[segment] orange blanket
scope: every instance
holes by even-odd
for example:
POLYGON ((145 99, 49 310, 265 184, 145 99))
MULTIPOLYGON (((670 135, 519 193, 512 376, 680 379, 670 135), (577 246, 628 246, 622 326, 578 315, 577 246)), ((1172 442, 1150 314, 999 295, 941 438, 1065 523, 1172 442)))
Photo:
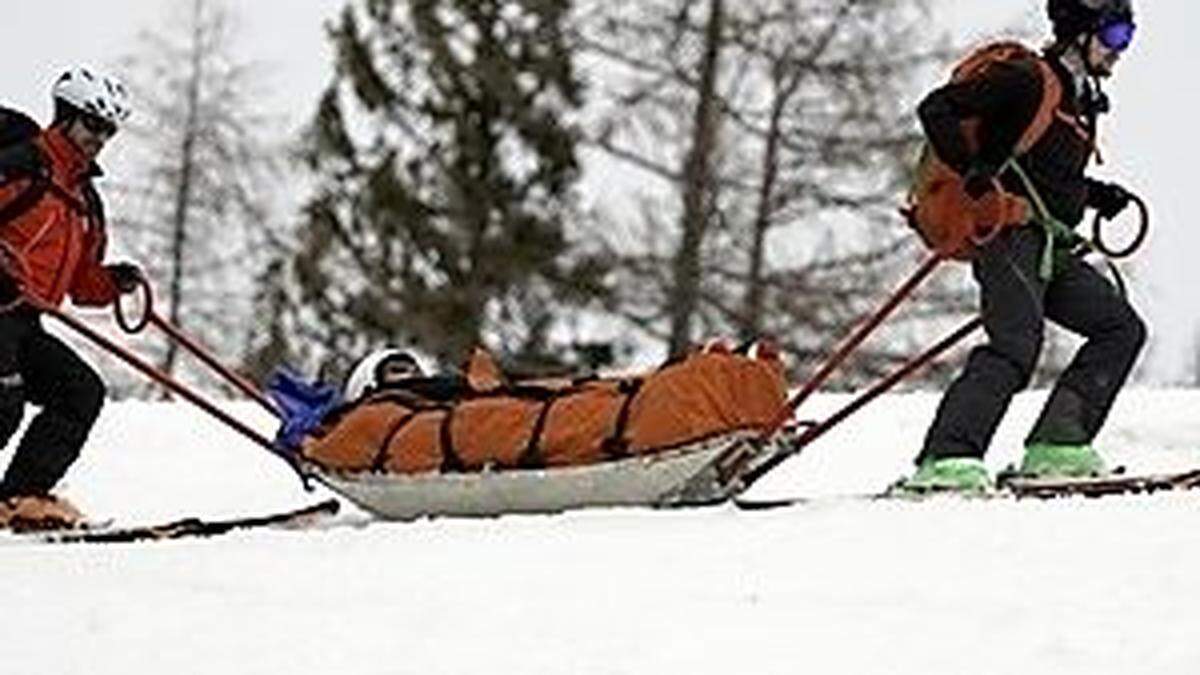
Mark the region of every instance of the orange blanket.
POLYGON ((460 400, 450 403, 430 401, 402 390, 379 392, 327 422, 325 427, 306 441, 301 452, 307 459, 331 470, 412 473, 576 466, 654 453, 734 431, 765 428, 785 403, 786 385, 778 357, 752 358, 726 353, 697 352, 644 375, 618 379, 598 379, 578 383, 503 385, 490 357, 478 352, 466 374, 471 390, 460 400))

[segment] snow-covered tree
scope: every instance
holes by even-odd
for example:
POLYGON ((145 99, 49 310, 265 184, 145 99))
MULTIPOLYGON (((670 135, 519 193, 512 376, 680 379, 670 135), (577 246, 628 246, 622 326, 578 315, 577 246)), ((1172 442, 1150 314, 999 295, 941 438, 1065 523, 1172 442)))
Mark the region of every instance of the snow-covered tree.
MULTIPOLYGON (((218 0, 193 0, 176 8, 168 29, 142 32, 137 48, 125 60, 123 69, 139 108, 128 133, 133 172, 119 177, 120 209, 115 210, 115 223, 122 231, 121 240, 144 266, 158 294, 156 307, 167 319, 227 355, 239 354, 256 331, 250 318, 253 282, 265 262, 272 220, 268 195, 277 156, 264 138, 267 118, 258 112, 263 82, 253 66, 233 58, 235 16, 218 0)), ((161 366, 170 373, 176 369, 179 347, 170 341, 161 347, 161 366)))

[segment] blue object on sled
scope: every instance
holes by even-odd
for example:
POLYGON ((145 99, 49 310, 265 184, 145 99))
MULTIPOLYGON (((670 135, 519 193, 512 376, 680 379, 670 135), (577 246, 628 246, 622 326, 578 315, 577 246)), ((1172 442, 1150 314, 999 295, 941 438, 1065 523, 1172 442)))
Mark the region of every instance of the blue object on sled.
POLYGON ((298 450, 303 439, 316 429, 330 412, 342 403, 342 397, 337 387, 317 381, 310 383, 302 376, 286 368, 281 368, 272 375, 267 385, 267 394, 277 405, 281 414, 282 425, 276 436, 276 443, 282 447, 293 451, 298 450))

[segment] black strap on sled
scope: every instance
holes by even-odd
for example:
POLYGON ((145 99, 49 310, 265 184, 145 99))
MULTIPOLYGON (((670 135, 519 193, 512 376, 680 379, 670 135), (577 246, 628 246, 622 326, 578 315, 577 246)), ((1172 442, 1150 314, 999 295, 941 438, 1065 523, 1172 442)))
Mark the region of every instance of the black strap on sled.
POLYGON ((453 406, 445 407, 445 415, 440 426, 439 437, 443 457, 441 468, 442 473, 462 472, 467 468, 453 446, 452 433, 452 424, 455 410, 453 406))
POLYGON ((623 380, 618 384, 618 392, 627 396, 618 413, 612 435, 605 439, 601 447, 609 459, 620 459, 628 457, 629 440, 625 436, 632 405, 642 387, 643 380, 639 379, 623 380))
POLYGON ((396 435, 416 417, 419 411, 414 410, 398 419, 389 430, 385 436, 378 451, 371 464, 371 471, 374 473, 380 473, 384 471, 389 455, 388 450, 396 435))
POLYGON ((524 469, 540 469, 546 467, 546 462, 540 448, 540 443, 551 409, 559 397, 554 396, 549 398, 545 401, 533 428, 528 445, 518 460, 518 467, 524 469))

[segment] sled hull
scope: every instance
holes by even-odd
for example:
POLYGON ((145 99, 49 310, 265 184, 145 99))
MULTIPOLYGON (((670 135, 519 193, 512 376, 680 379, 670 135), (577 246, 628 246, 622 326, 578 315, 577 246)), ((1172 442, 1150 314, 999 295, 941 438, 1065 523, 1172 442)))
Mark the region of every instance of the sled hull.
POLYGON ((720 502, 731 496, 720 480, 715 465, 719 457, 737 445, 753 447, 750 434, 739 433, 656 454, 579 467, 456 474, 383 475, 379 474, 345 474, 312 468, 317 479, 358 506, 382 518, 392 520, 410 520, 426 517, 482 517, 509 514, 545 514, 585 508, 634 506, 641 507, 668 507, 720 502))

